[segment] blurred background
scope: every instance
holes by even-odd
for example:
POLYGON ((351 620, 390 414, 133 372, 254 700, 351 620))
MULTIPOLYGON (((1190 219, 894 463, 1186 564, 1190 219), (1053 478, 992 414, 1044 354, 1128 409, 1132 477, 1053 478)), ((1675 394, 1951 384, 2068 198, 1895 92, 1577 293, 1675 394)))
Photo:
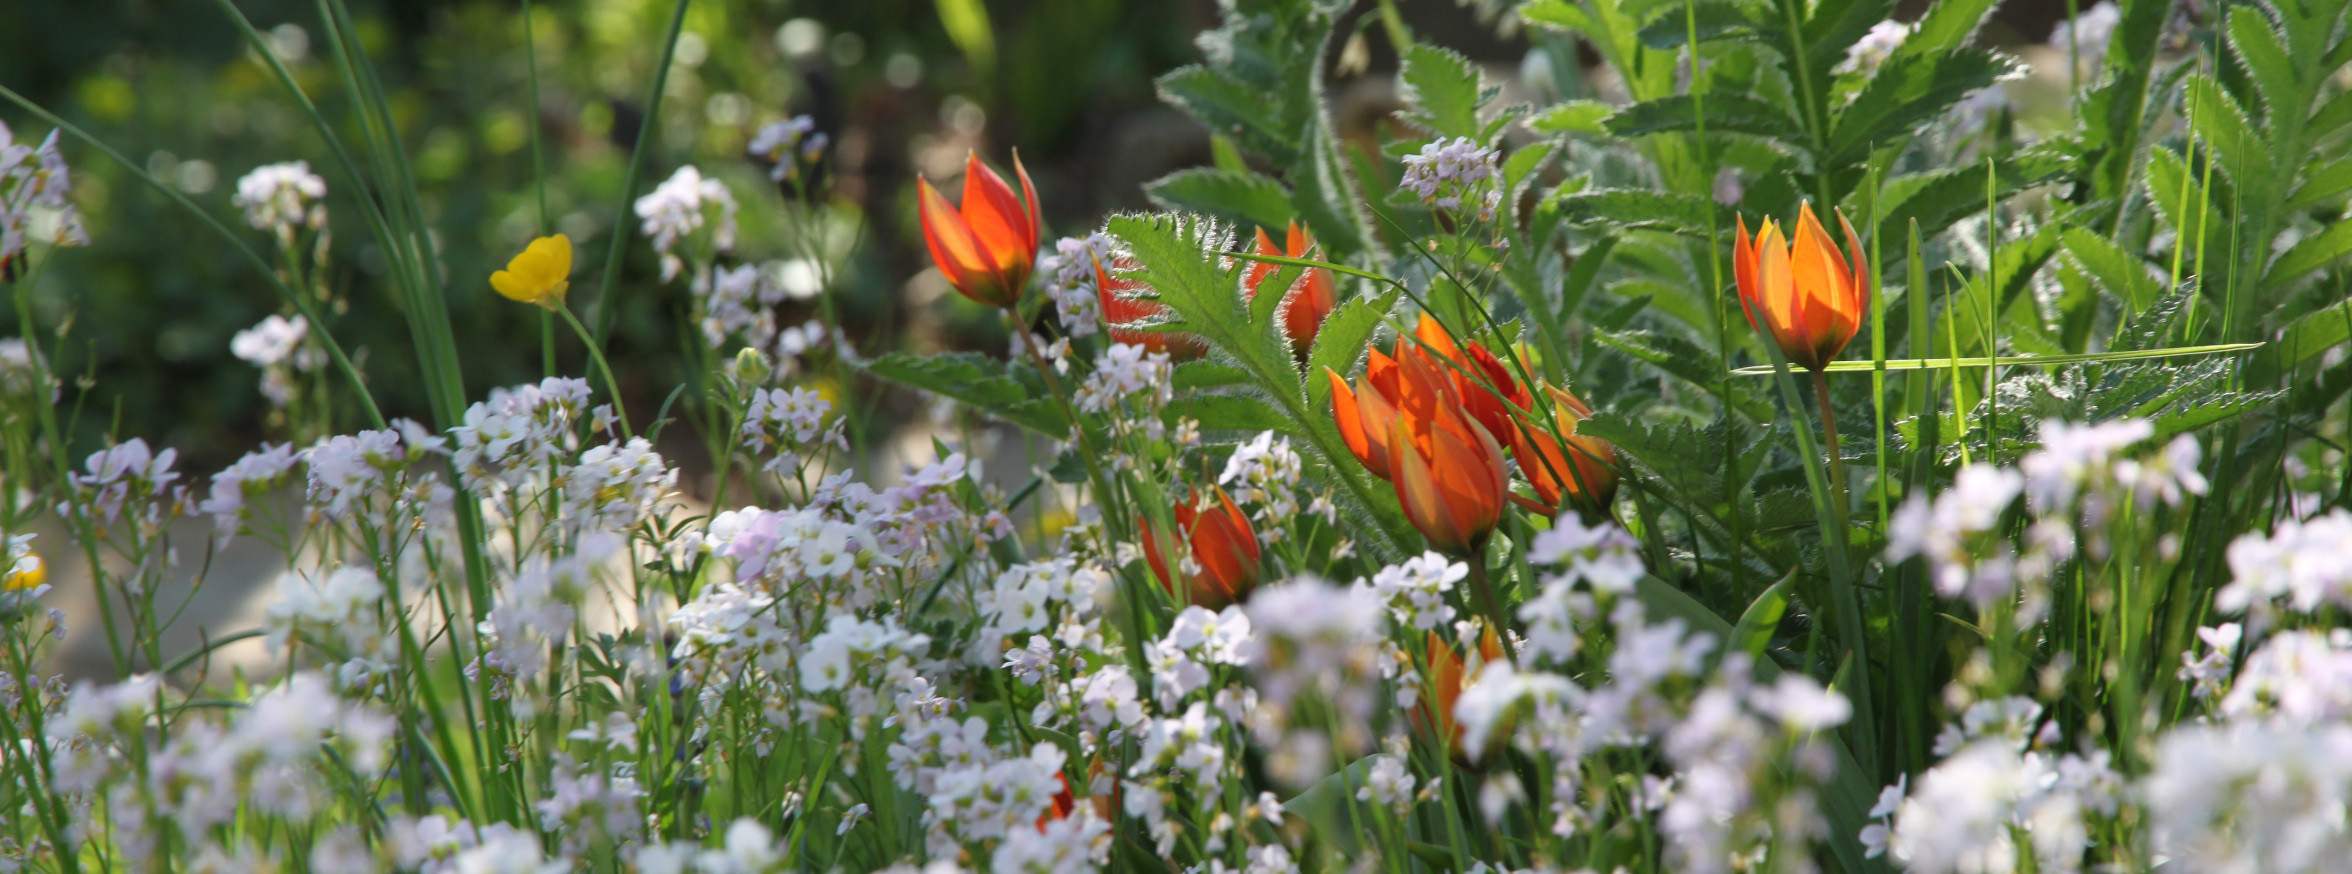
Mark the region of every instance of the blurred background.
MULTIPOLYGON (((1194 37, 1217 21, 1216 0, 698 0, 690 5, 659 118, 647 118, 646 103, 675 5, 669 0, 565 0, 532 4, 528 54, 522 2, 353 2, 368 53, 383 79, 438 231, 470 394, 539 377, 537 311, 491 295, 485 278, 543 228, 530 134, 544 135, 546 224, 581 244, 573 304, 595 306, 596 273, 611 242, 629 152, 643 125, 654 125, 639 195, 689 162, 732 186, 742 206, 739 263, 786 257, 777 189, 743 151, 758 126, 806 113, 830 136, 828 225, 839 237, 834 292, 858 350, 1004 349, 1005 331, 993 314, 954 295, 930 268, 915 217, 913 178, 953 179, 968 149, 1003 168, 1018 146, 1041 194, 1050 237, 1086 232, 1108 211, 1147 208, 1143 182, 1209 160, 1209 132, 1155 97, 1154 78, 1197 57, 1194 37), (540 98, 530 100, 534 53, 540 98)), ((217 2, 195 0, 0 3, 0 81, 93 133, 271 253, 270 235, 245 227, 231 201, 238 178, 262 164, 304 159, 329 182, 334 235, 322 279, 345 307, 325 326, 358 355, 389 415, 426 418, 409 339, 385 289, 382 260, 310 120, 285 95, 217 2)), ((85 404, 77 443, 96 444, 107 432, 180 448, 182 469, 205 474, 272 435, 256 369, 229 352, 233 335, 281 309, 270 285, 194 217, 94 151, 64 144, 93 245, 50 258, 33 293, 41 329, 67 329, 57 347, 69 402, 85 404)), ((1389 13, 1423 36, 1471 55, 1505 83, 1540 65, 1584 65, 1575 47, 1529 41, 1501 0, 1359 0, 1347 14, 1358 35, 1328 62, 1342 132, 1368 132, 1392 108, 1394 60, 1374 23, 1389 13)), ((663 283, 655 253, 630 220, 625 229, 612 354, 636 410, 652 410, 682 378, 681 345, 693 343, 683 280, 663 283)), ((352 116, 317 33, 316 5, 292 0, 234 0, 334 121, 352 116)), ((1984 39, 2011 46, 2038 44, 2069 11, 2067 2, 2008 2, 1984 39)), ((0 110, 19 142, 38 141, 48 127, 11 106, 0 110)), ((808 318, 808 304, 789 304, 780 325, 808 318)), ((13 313, 0 317, 0 337, 23 333, 13 313)))

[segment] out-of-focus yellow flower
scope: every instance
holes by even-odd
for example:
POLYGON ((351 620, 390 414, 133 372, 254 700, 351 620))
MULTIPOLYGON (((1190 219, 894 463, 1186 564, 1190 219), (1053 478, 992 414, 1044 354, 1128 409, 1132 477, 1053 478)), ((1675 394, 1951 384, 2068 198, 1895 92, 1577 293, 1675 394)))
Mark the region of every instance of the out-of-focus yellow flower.
POLYGON ((46 577, 45 563, 38 555, 27 551, 18 556, 8 569, 4 576, 0 576, 0 590, 10 591, 29 590, 37 588, 44 584, 46 577))
POLYGON ((491 274, 490 283, 497 292, 508 298, 554 310, 563 305, 572 266, 573 250, 568 236, 560 234, 538 238, 509 262, 506 269, 491 274))

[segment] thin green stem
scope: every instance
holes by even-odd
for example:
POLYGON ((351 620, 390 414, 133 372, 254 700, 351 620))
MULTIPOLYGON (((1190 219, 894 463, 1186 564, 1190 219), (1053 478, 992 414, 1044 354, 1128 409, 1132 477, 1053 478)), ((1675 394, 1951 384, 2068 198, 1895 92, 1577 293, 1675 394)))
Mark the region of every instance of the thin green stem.
POLYGON ((601 348, 591 335, 587 327, 567 307, 556 307, 551 310, 560 315, 583 341, 591 358, 604 378, 624 437, 631 438, 635 436, 615 374, 601 348))

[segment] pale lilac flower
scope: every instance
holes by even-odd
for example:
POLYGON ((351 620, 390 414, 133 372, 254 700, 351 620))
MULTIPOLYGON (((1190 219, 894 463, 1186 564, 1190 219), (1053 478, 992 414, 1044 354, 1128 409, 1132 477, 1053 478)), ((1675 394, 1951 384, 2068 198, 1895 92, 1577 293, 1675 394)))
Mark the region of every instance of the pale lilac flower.
POLYGON ((287 233, 299 225, 316 229, 324 226, 326 213, 321 201, 327 194, 326 180, 311 171, 306 160, 262 165, 239 179, 233 201, 244 213, 246 222, 254 229, 287 233))

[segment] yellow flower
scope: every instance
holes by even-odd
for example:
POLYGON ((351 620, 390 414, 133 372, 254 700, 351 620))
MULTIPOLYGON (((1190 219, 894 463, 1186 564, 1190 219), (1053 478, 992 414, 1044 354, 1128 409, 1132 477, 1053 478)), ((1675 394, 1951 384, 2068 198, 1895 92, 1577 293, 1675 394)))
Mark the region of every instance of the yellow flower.
POLYGON ((506 269, 493 273, 489 280, 496 291, 506 297, 521 302, 531 303, 552 310, 562 307, 572 265, 572 245, 567 235, 557 234, 553 236, 538 238, 509 262, 506 269))
POLYGON ((39 587, 45 582, 46 574, 45 565, 37 555, 27 551, 17 558, 4 576, 0 576, 0 591, 30 590, 39 587))

